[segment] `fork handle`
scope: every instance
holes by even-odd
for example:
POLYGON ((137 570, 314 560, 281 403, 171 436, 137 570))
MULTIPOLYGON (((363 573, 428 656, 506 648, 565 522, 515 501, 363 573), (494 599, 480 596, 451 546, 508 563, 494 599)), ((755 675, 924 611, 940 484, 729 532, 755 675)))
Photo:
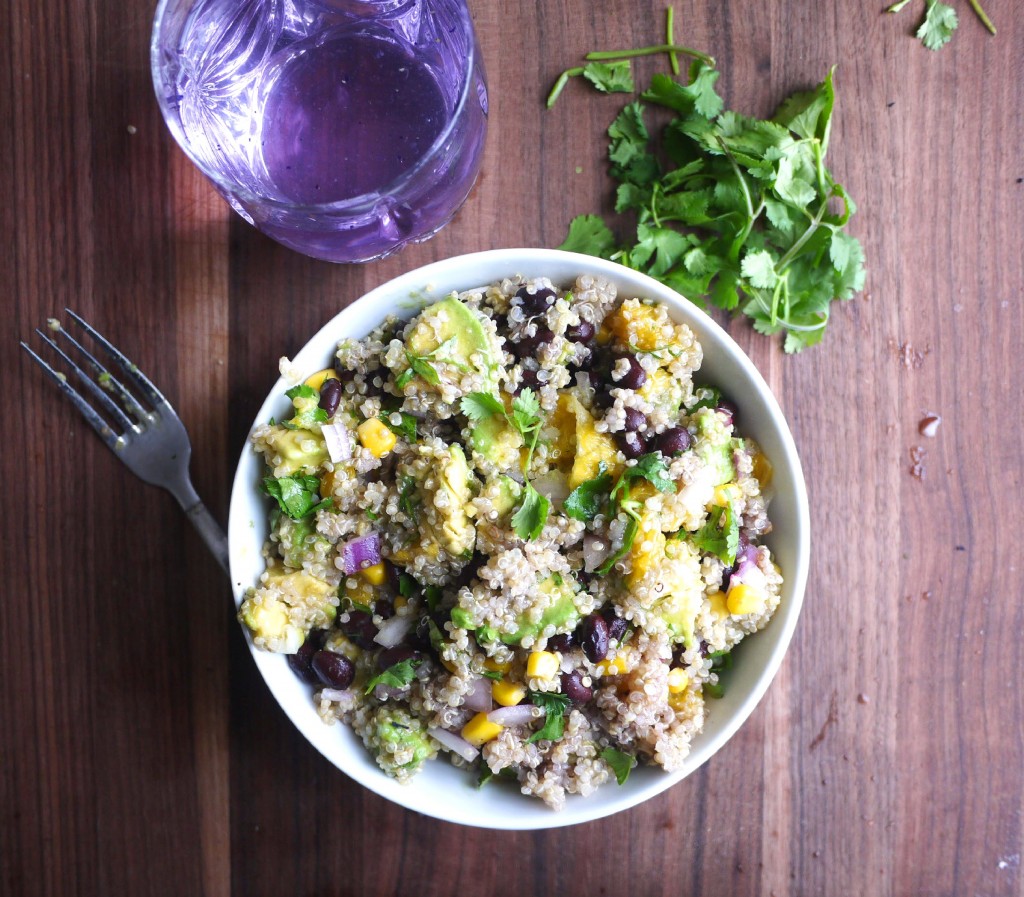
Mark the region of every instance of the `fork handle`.
POLYGON ((225 572, 229 572, 228 547, 228 541, 225 533, 219 524, 200 500, 193 505, 185 508, 188 518, 191 522, 217 561, 225 572))

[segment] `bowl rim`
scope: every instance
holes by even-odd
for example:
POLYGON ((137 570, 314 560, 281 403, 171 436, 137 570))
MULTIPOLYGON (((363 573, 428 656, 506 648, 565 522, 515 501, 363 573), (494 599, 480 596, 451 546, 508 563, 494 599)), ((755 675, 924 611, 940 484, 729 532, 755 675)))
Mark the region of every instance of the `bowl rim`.
MULTIPOLYGON (((791 472, 793 511, 796 532, 791 535, 796 568, 785 571, 784 601, 764 632, 771 631, 774 643, 752 687, 713 734, 707 737, 707 720, 680 769, 672 772, 650 767, 639 769, 642 784, 618 790, 601 802, 570 795, 563 810, 555 812, 535 798, 515 795, 524 804, 510 816, 463 809, 457 801, 433 802, 417 798, 416 781, 403 786, 373 765, 374 775, 362 775, 330 753, 322 733, 337 730, 314 717, 319 731, 310 726, 302 710, 284 699, 280 682, 267 661, 278 656, 255 648, 248 630, 241 626, 254 661, 276 702, 304 737, 333 765, 364 787, 408 809, 448 822, 498 830, 531 830, 560 827, 592 821, 630 808, 658 795, 694 772, 730 740, 763 698, 787 652, 802 608, 810 559, 810 513, 800 457, 784 414, 764 378, 731 336, 708 315, 676 291, 641 273, 610 261, 562 250, 515 248, 468 253, 427 264, 394 277, 345 306, 308 339, 291 361, 297 367, 315 344, 325 341, 333 347, 344 337, 345 319, 358 316, 352 309, 372 307, 386 300, 390 309, 397 304, 395 296, 417 297, 416 307, 451 293, 451 287, 428 293, 437 278, 462 280, 456 273, 466 268, 468 279, 460 289, 469 289, 521 273, 524 265, 532 269, 528 276, 545 276, 544 267, 568 267, 580 274, 602 275, 630 286, 621 292, 665 302, 675 320, 682 320, 694 329, 706 351, 708 336, 725 358, 725 364, 739 367, 740 373, 754 385, 785 459, 771 458, 776 471, 785 467, 791 472), (492 272, 485 281, 468 272, 482 268, 492 272)), ((251 516, 246 510, 256 489, 249 470, 256 458, 247 437, 233 478, 228 527, 232 587, 236 608, 252 582, 238 579, 253 527, 251 516)), ((278 376, 248 431, 267 419, 273 405, 279 404, 290 383, 278 376)), ((438 758, 448 770, 466 775, 438 758)), ((600 794, 612 786, 610 782, 594 794, 600 794)))

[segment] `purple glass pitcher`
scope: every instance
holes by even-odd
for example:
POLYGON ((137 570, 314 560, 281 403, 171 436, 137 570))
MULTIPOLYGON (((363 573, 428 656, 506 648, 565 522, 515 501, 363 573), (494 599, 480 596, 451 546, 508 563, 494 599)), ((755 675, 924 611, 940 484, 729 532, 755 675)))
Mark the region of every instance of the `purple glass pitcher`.
POLYGON ((150 52, 155 88, 162 113, 177 142, 241 216, 271 238, 306 255, 335 262, 356 262, 382 258, 410 242, 426 240, 444 226, 465 200, 478 174, 486 132, 487 98, 483 64, 465 0, 159 0, 150 52))

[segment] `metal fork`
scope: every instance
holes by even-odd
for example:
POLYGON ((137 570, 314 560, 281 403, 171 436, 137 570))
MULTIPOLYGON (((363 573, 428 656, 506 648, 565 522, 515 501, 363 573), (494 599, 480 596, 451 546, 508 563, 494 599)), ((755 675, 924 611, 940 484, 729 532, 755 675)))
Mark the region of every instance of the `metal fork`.
POLYGON ((116 456, 137 476, 145 482, 162 487, 174 496, 222 568, 228 571, 228 547, 225 533, 201 501, 190 480, 189 469, 191 446, 186 430, 171 404, 135 365, 81 317, 69 309, 64 310, 110 357, 123 374, 124 378, 150 407, 146 408, 132 392, 53 318, 47 323, 51 336, 37 328, 36 332, 73 372, 93 399, 96 407, 70 384, 66 375, 57 371, 22 340, 21 345, 46 372, 116 456), (94 376, 90 376, 58 343, 58 338, 66 341, 70 350, 76 352, 94 376))

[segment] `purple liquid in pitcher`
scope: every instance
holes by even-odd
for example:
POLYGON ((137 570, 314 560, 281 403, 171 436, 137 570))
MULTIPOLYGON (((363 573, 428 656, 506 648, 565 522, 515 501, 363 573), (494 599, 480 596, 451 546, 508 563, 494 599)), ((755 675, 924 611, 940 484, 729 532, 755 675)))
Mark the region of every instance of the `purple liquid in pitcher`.
POLYGON ((426 239, 443 226, 466 198, 478 171, 486 126, 486 91, 467 12, 459 0, 401 0, 397 3, 372 0, 311 0, 301 5, 289 0, 198 0, 183 25, 173 59, 176 91, 163 110, 178 138, 240 214, 274 239, 309 255, 335 261, 360 261, 388 254, 407 242, 426 239), (471 53, 477 65, 467 72, 471 53), (337 8, 356 8, 358 15, 337 8))

